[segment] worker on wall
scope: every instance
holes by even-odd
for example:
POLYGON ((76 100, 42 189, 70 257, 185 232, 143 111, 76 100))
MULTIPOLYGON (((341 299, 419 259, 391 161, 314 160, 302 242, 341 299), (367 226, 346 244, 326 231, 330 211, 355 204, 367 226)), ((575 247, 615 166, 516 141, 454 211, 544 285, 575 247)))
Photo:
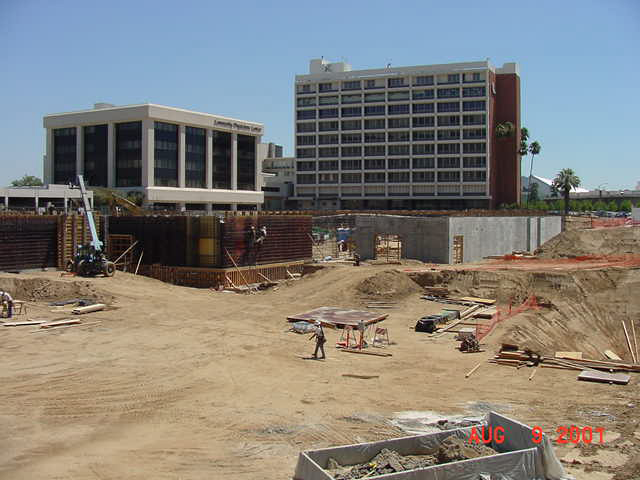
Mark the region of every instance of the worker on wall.
POLYGON ((318 350, 320 350, 322 354, 321 359, 325 359, 324 343, 326 343, 326 338, 321 323, 318 319, 315 323, 316 328, 315 333, 311 336, 309 340, 316 338, 316 344, 314 353, 312 357, 317 359, 318 350))
POLYGON ((12 318, 13 312, 13 298, 9 293, 4 291, 0 291, 0 307, 1 305, 0 311, 1 315, 0 316, 4 316, 5 309, 7 312, 6 318, 12 318))

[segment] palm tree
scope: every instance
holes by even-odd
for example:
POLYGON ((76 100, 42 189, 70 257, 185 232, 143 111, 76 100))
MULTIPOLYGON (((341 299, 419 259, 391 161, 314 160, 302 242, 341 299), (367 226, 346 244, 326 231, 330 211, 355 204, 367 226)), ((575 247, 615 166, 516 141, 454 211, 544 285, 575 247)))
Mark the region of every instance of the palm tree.
POLYGON ((513 123, 507 121, 496 126, 496 136, 499 138, 509 137, 513 135, 515 131, 515 127, 514 127, 513 123))
POLYGON ((565 216, 568 215, 569 207, 569 197, 571 190, 578 187, 581 182, 579 178, 571 168, 565 168, 559 172, 553 181, 552 187, 563 194, 564 202, 564 210, 565 216))
MULTIPOLYGON (((528 185, 529 191, 531 188, 532 173, 534 156, 540 153, 541 149, 541 145, 536 141, 533 141, 528 147, 528 151, 531 155, 531 159, 530 172, 528 185)), ((527 195, 527 203, 526 205, 528 209, 530 195, 527 195)))

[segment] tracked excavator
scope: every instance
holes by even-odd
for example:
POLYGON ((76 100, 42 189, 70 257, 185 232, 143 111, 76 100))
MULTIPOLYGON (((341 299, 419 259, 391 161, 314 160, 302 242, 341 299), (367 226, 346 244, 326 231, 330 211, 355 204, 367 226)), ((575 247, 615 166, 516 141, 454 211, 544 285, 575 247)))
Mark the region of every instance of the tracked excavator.
POLYGON ((71 188, 76 188, 80 189, 84 209, 83 212, 89 226, 92 239, 90 243, 79 246, 73 259, 68 261, 67 271, 75 272, 79 276, 95 276, 101 274, 107 277, 113 276, 116 270, 114 262, 109 261, 106 257, 103 243, 98 237, 92 209, 88 198, 82 174, 77 176, 78 181, 78 185, 70 185, 71 188))

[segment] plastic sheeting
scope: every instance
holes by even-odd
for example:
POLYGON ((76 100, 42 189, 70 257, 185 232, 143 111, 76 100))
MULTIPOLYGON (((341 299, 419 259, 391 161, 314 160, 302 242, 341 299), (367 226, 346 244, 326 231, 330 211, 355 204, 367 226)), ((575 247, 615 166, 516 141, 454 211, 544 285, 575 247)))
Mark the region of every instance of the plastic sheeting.
MULTIPOLYGON (((495 455, 402 472, 369 477, 369 479, 436 480, 479 480, 483 478, 506 480, 570 480, 554 453, 551 443, 545 435, 540 444, 533 443, 532 428, 491 411, 485 418, 482 425, 493 430, 501 426, 504 431, 504 440, 498 444, 494 436, 488 445, 500 453, 495 455)), ((468 427, 423 435, 302 452, 299 456, 293 480, 333 480, 332 476, 324 470, 330 457, 345 466, 367 462, 384 448, 394 450, 402 455, 429 454, 446 438, 452 435, 468 440, 471 435, 472 427, 468 427)), ((478 434, 482 426, 476 426, 478 434)))

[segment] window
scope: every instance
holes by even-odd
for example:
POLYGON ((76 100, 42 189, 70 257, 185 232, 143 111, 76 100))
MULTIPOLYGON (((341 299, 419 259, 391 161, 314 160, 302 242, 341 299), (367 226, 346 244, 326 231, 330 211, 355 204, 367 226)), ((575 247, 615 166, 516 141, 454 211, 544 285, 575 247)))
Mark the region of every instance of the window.
POLYGON ((413 131, 413 141, 433 141, 434 139, 434 131, 430 130, 426 130, 422 131, 423 130, 419 131, 413 131))
POLYGON ((464 101, 463 104, 463 111, 484 111, 485 109, 485 101, 464 101))
POLYGON ((486 168, 486 157, 482 156, 475 156, 471 157, 463 157, 463 164, 464 168, 486 168))
POLYGON ((222 132, 214 130, 212 133, 212 170, 211 174, 212 183, 212 187, 218 189, 231 189, 231 134, 226 132, 222 132))
POLYGON ((333 90, 332 85, 331 83, 321 83, 317 86, 319 87, 319 92, 328 92, 333 90))
POLYGON ((303 98, 298 98, 297 101, 297 106, 300 107, 311 106, 315 106, 316 104, 316 98, 314 97, 307 97, 303 98))
POLYGON ((438 103, 437 111, 440 112, 458 112, 460 111, 460 107, 459 102, 447 102, 443 103, 438 103))
POLYGON ((408 142, 410 139, 410 132, 408 131, 397 131, 393 132, 389 132, 388 137, 388 142, 408 142))
POLYGON ((458 144, 439 144, 438 147, 438 154, 459 154, 460 152, 460 145, 458 144))
POLYGON ((345 144, 352 143, 360 143, 362 142, 362 138, 361 134, 342 134, 341 139, 341 143, 345 144))
POLYGON ((338 157, 339 155, 339 148, 337 147, 322 147, 318 149, 319 157, 325 158, 328 157, 338 157))
POLYGON ((365 120, 364 123, 364 128, 367 129, 384 129, 385 127, 385 119, 373 119, 369 120, 365 120))
POLYGON ((303 135, 301 136, 297 136, 297 145, 315 145, 316 143, 316 139, 315 135, 303 135))
POLYGON ((426 104, 413 104, 412 106, 412 110, 414 114, 425 113, 433 113, 434 111, 434 104, 430 103, 426 104))
POLYGON ((154 122, 154 136, 155 140, 154 151, 154 186, 160 186, 178 187, 178 125, 160 122, 154 122))
POLYGON ((339 125, 338 121, 321 121, 323 122, 319 122, 319 131, 337 131, 339 125))
POLYGON ((341 176, 341 183, 360 183, 362 182, 361 178, 361 173, 342 173, 341 176))
POLYGON ((434 145, 432 144, 413 144, 412 148, 413 152, 413 155, 433 155, 434 153, 434 145))
POLYGON ((256 137, 247 135, 243 135, 237 134, 237 186, 238 190, 256 190, 256 137))
POLYGON ((370 170, 385 169, 385 159, 365 159, 364 164, 365 171, 366 170, 370 170))
POLYGON ((341 100, 342 104, 353 103, 361 103, 362 99, 361 94, 356 94, 358 95, 342 95, 341 100))
POLYGON ((463 174, 463 181, 466 182, 482 182, 486 181, 486 171, 484 170, 479 170, 477 171, 464 171, 463 174))
POLYGON ((333 118, 338 117, 338 109, 336 108, 331 108, 329 109, 321 109, 317 112, 319 112, 319 118, 333 118))
POLYGON ((463 88, 463 97, 475 97, 484 96, 486 95, 486 91, 484 86, 480 87, 467 87, 463 88))
POLYGON ((410 182, 410 172, 389 172, 388 175, 388 182, 391 183, 406 183, 410 182))
POLYGON ((315 184, 316 182, 316 175, 314 174, 298 174, 296 177, 296 183, 301 184, 315 184))
POLYGON ((185 128, 185 186, 188 188, 206 188, 206 129, 187 126, 185 128))
POLYGON ((478 82, 483 82, 485 79, 485 73, 483 72, 475 72, 471 73, 465 73, 463 77, 463 82, 467 83, 478 82))
POLYGON ((366 80, 366 88, 369 89, 374 88, 378 88, 375 80, 366 80))
POLYGON ((137 186, 142 185, 142 152, 141 148, 142 140, 142 122, 132 122, 116 124, 116 186, 120 187, 137 186))
POLYGON ((342 108, 342 117, 347 117, 362 116, 362 108, 360 107, 344 107, 346 108, 342 108))
POLYGON ((384 156, 386 152, 386 147, 383 145, 375 145, 373 146, 365 146, 364 149, 364 155, 367 156, 384 156))
POLYGON ((318 143, 322 145, 334 144, 338 144, 339 142, 339 136, 336 134, 331 134, 327 135, 319 135, 318 138, 318 143))
POLYGON ((365 106, 364 111, 365 116, 380 115, 384 115, 385 113, 385 107, 384 105, 380 105, 378 106, 365 106))
POLYGON ((434 159, 432 158, 413 158, 412 163, 412 168, 415 169, 430 169, 434 168, 434 159))
POLYGON ((409 120, 410 120, 407 116, 407 118, 393 118, 388 120, 388 128, 390 129, 401 128, 409 128, 410 125, 409 120))
POLYGON ((459 83, 460 79, 460 75, 458 74, 440 74, 442 75, 438 75, 438 83, 440 84, 444 84, 459 83))
POLYGON ((460 131, 456 129, 457 130, 439 130, 438 133, 438 140, 456 140, 460 138, 460 131))
POLYGON ((459 89, 457 88, 440 88, 442 89, 438 89, 438 98, 458 98, 459 96, 459 89))
POLYGON ((319 175, 319 183, 322 184, 337 184, 338 182, 338 173, 322 173, 320 174, 319 175))
MULTIPOLYGON (((107 187, 108 181, 108 168, 107 164, 108 142, 108 126, 105 124, 86 127, 83 130, 84 136, 84 179, 87 185, 107 187)), ((75 174, 75 156, 72 165, 75 174)))
POLYGON ((361 170, 362 166, 362 161, 358 159, 359 160, 342 160, 341 163, 341 170, 361 170))
POLYGON ((424 90, 414 90, 412 94, 413 101, 414 100, 433 99, 434 97, 434 90, 432 89, 426 89, 424 90))
POLYGON ((386 140, 386 134, 383 132, 377 132, 373 133, 365 133, 364 138, 365 143, 384 143, 386 140))
POLYGON ((299 171, 315 171, 316 169, 316 162, 314 161, 301 161, 297 162, 296 170, 299 171))
POLYGON ((323 161, 319 161, 319 170, 321 171, 334 170, 338 170, 338 161, 336 160, 321 160, 323 161))
POLYGON ((364 101, 367 102, 384 102, 385 100, 385 94, 383 93, 366 93, 364 97, 364 101))
POLYGON ((296 156, 299 158, 312 158, 316 156, 316 149, 314 148, 298 148, 297 151, 296 156))
POLYGON ((388 114, 390 115, 407 114, 409 113, 409 105, 407 104, 400 104, 398 105, 389 105, 388 108, 388 114))
POLYGON ((359 130, 363 127, 362 126, 361 120, 345 120, 341 122, 341 128, 343 131, 350 130, 359 130))
POLYGON ((483 127, 478 129, 464 129, 463 132, 463 138, 466 139, 482 139, 486 138, 486 131, 483 127))
POLYGON ((360 89, 361 87, 361 82, 359 81, 345 81, 344 83, 343 81, 342 89, 345 90, 353 90, 360 89))
POLYGON ((53 129, 53 137, 54 183, 65 184, 76 181, 76 127, 70 128, 53 129))
POLYGON ((433 85, 434 81, 434 77, 431 75, 427 76, 418 76, 416 77, 414 82, 414 86, 431 85, 433 85))
POLYGON ((457 157, 453 157, 449 158, 445 157, 446 158, 438 158, 438 168, 459 168, 460 166, 460 159, 457 157))
POLYGON ((316 126, 315 122, 310 122, 306 123, 298 123, 297 126, 297 133, 315 132, 316 126))
POLYGON ((410 167, 410 160, 407 158, 392 158, 388 160, 388 168, 391 169, 409 169, 410 167))
POLYGON ((365 183, 385 183, 385 173, 383 172, 366 172, 364 175, 364 179, 365 183))
POLYGON ((433 127, 434 125, 434 118, 432 117, 413 117, 413 126, 414 128, 419 127, 433 127))
POLYGON ((315 119, 316 117, 316 110, 301 110, 297 111, 297 118, 298 120, 311 119, 315 119))
POLYGON ((410 153, 410 146, 408 145, 390 145, 388 148, 388 155, 390 156, 409 155, 410 153))
POLYGON ((438 116, 438 126, 458 126, 460 121, 460 117, 458 115, 454 115, 452 116, 438 116))
POLYGON ((407 86, 404 78, 389 78, 388 81, 388 87, 400 87, 407 86))
POLYGON ((398 91, 396 92, 388 92, 388 100, 391 101, 404 101, 409 100, 410 96, 409 95, 409 91, 398 91))
POLYGON ((460 180, 460 172, 458 171, 439 171, 438 174, 438 182, 459 182, 460 180))
POLYGON ((484 143, 467 143, 463 144, 463 153, 486 153, 486 144, 484 143))
POLYGON ((414 183, 423 182, 434 182, 435 177, 434 172, 430 171, 432 172, 413 172, 412 175, 412 179, 414 183))
POLYGON ((473 114, 471 115, 463 115, 463 125, 485 125, 486 123, 486 115, 482 114, 473 114))
POLYGON ((339 103, 338 101, 338 97, 337 95, 335 96, 329 96, 319 97, 319 105, 334 105, 339 103))
POLYGON ((307 85, 298 85, 298 90, 297 88, 298 93, 314 93, 311 88, 311 85, 305 84, 307 85))
POLYGON ((348 157, 361 156, 362 154, 362 147, 358 146, 354 146, 352 147, 342 147, 342 156, 344 157, 348 157))

